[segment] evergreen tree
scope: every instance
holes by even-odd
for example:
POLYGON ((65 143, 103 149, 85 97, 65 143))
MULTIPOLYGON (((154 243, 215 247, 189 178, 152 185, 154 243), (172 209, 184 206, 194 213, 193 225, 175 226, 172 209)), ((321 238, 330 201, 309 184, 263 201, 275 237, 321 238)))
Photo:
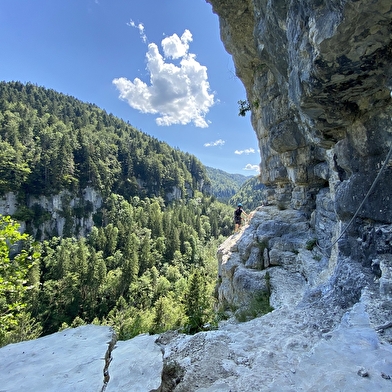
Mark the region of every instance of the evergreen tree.
POLYGON ((199 270, 195 270, 191 276, 188 291, 186 297, 186 306, 185 313, 188 318, 188 322, 187 329, 189 333, 194 333, 200 331, 207 320, 208 303, 208 299, 206 289, 206 284, 199 270))

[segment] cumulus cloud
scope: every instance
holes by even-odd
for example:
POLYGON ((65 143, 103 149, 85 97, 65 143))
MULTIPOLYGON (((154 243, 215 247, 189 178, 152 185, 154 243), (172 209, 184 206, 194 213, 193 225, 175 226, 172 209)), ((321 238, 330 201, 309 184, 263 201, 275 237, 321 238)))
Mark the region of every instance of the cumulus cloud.
POLYGON ((179 59, 179 58, 187 56, 189 48, 189 42, 192 42, 193 40, 191 32, 189 30, 185 30, 183 34, 180 39, 176 34, 169 37, 164 38, 161 43, 165 58, 170 57, 174 59, 179 59))
MULTIPOLYGON (((196 56, 189 52, 189 44, 192 40, 192 33, 186 29, 181 38, 176 34, 164 38, 161 43, 163 55, 159 52, 158 46, 154 43, 149 44, 146 56, 147 62, 147 69, 150 75, 150 83, 148 84, 137 78, 131 81, 124 77, 114 79, 113 83, 120 92, 119 98, 126 101, 131 107, 143 113, 157 114, 156 123, 162 126, 177 124, 185 125, 192 122, 195 126, 203 128, 209 127, 205 117, 214 102, 214 94, 210 93, 210 88, 207 73, 207 68, 196 61, 196 56), (167 60, 177 60, 177 65, 167 60)), ((138 29, 143 41, 147 41, 142 24, 136 25, 132 20, 129 25, 138 29)))
POLYGON ((255 150, 252 148, 248 148, 250 149, 241 150, 237 150, 236 149, 235 154, 240 155, 245 154, 247 155, 255 153, 255 150))
POLYGON ((221 146, 225 144, 225 141, 221 139, 220 139, 218 140, 217 140, 213 142, 209 142, 204 144, 204 147, 208 147, 221 146))
POLYGON ((254 171, 259 172, 259 165, 256 165, 248 164, 242 169, 245 170, 250 171, 254 171))

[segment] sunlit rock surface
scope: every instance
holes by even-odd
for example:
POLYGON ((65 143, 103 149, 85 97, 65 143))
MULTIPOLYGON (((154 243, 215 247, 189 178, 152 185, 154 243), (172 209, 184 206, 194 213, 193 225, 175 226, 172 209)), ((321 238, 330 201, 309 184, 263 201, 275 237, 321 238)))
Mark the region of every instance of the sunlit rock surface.
MULTIPOLYGON (((315 197, 321 189, 328 187, 336 204, 339 218, 345 219, 354 212, 360 198, 365 194, 386 156, 391 143, 391 106, 392 70, 390 66, 392 3, 388 0, 361 0, 353 1, 341 0, 299 1, 279 0, 207 0, 219 16, 222 40, 226 48, 233 56, 238 77, 244 82, 252 112, 252 123, 259 141, 261 156, 261 178, 263 183, 275 189, 277 202, 311 213, 315 206, 315 197)), ((388 169, 382 178, 383 188, 389 191, 373 193, 370 204, 362 210, 359 216, 392 223, 392 205, 388 202, 392 172, 388 169)))
POLYGON ((359 303, 342 315, 337 311, 331 317, 336 321, 341 319, 333 330, 320 324, 320 313, 309 308, 303 309, 280 308, 264 316, 245 323, 237 323, 232 319, 222 323, 217 331, 202 332, 192 336, 169 332, 159 336, 142 335, 125 342, 116 342, 112 331, 108 327, 86 326, 66 330, 37 340, 9 345, 0 349, 1 391, 13 392, 26 391, 55 392, 72 391, 95 392, 108 391, 125 392, 178 391, 197 392, 234 391, 243 392, 266 391, 356 391, 377 392, 390 391, 392 383, 392 350, 390 345, 381 342, 370 321, 366 310, 371 304, 371 293, 364 293, 359 303))
POLYGON ((108 327, 89 325, 73 329, 69 329, 44 337, 35 340, 9 345, 0 349, 1 391, 14 392, 24 391, 55 392, 72 392, 129 391, 152 391, 160 388, 162 368, 162 353, 153 336, 141 335, 131 340, 124 342, 116 342, 116 337, 113 331, 108 327))

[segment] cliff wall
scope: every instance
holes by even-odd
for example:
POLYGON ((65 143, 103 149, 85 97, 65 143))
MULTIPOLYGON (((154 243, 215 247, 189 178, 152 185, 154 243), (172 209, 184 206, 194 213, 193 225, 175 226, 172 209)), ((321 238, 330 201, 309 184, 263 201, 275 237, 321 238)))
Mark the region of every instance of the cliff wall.
MULTIPOLYGON (((268 186, 269 200, 280 210, 292 209, 300 212, 309 224, 308 235, 317 239, 317 244, 328 261, 323 277, 335 277, 333 287, 339 286, 353 304, 358 299, 363 288, 373 279, 384 281, 391 276, 392 232, 392 162, 389 157, 392 146, 392 104, 391 100, 392 70, 390 63, 392 51, 392 3, 388 0, 314 0, 207 0, 219 16, 222 40, 228 52, 232 54, 238 76, 244 84, 251 109, 251 121, 259 141, 261 156, 261 182, 268 186), (342 261, 355 267, 350 272, 342 267, 342 261), (364 280, 358 275, 369 274, 364 280), (348 294, 351 289, 356 295, 348 294)), ((254 225, 250 238, 261 237, 260 230, 254 225)), ((389 282, 381 291, 391 295, 389 282)), ((228 250, 221 248, 220 255, 226 259, 228 250)), ((219 292, 223 299, 224 281, 219 292)), ((240 264, 246 266, 246 256, 240 264)), ((303 242, 298 248, 307 248, 303 242)))
MULTIPOLYGON (((391 106, 392 69, 390 65, 392 46, 392 6, 389 0, 366 1, 324 0, 315 1, 263 0, 209 0, 220 19, 221 36, 226 48, 233 56, 238 77, 243 81, 252 110, 252 123, 258 138, 261 152, 261 181, 275 188, 277 200, 285 205, 311 212, 315 210, 316 196, 322 188, 327 188, 336 205, 338 219, 346 220, 358 206, 351 202, 356 195, 359 201, 368 190, 392 144, 391 106)), ((391 180, 392 173, 389 167, 381 180, 383 192, 374 192, 360 217, 388 223, 392 223, 392 203, 388 202, 391 188, 385 185, 391 180)))

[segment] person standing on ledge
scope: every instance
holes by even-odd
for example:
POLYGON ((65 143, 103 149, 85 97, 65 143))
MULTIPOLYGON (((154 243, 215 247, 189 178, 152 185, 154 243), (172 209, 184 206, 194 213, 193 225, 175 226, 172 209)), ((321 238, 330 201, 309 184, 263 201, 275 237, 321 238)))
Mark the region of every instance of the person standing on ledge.
POLYGON ((248 216, 243 209, 241 203, 239 203, 236 210, 234 212, 235 229, 235 233, 238 232, 241 226, 242 222, 242 215, 243 213, 246 217, 248 216))

